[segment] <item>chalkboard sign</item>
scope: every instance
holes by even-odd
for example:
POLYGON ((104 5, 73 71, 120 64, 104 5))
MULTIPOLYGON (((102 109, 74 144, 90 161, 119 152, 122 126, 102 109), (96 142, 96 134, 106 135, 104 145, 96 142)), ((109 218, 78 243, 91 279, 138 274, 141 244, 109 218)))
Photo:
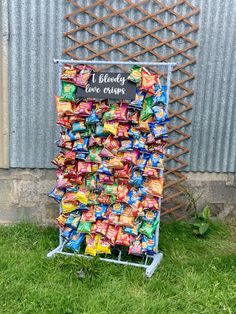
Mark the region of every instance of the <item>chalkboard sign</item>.
POLYGON ((85 89, 79 87, 77 88, 76 97, 78 99, 81 97, 93 98, 104 99, 116 99, 131 100, 135 98, 136 88, 136 84, 128 80, 127 79, 129 74, 125 73, 113 73, 101 72, 93 73, 85 89))

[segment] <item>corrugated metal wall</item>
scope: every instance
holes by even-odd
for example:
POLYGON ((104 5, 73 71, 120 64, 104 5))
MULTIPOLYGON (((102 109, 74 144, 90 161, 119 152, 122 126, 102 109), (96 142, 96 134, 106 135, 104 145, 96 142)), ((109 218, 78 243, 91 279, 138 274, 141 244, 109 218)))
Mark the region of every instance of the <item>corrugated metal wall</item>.
MULTIPOLYGON (((62 57, 61 51, 69 45, 62 35, 68 26, 63 19, 63 15, 73 9, 64 0, 52 1, 43 0, 37 1, 9 0, 9 19, 10 33, 9 52, 10 137, 10 162, 12 167, 35 167, 40 168, 51 167, 50 162, 57 150, 53 142, 57 136, 55 125, 55 113, 53 97, 56 89, 55 76, 56 71, 51 59, 55 57, 62 57)), ((197 78, 194 83, 195 89, 195 96, 191 98, 194 108, 191 113, 193 122, 187 130, 193 135, 186 145, 190 148, 190 153, 184 157, 189 161, 188 171, 236 172, 236 126, 234 122, 236 115, 234 101, 236 90, 235 85, 236 33, 234 32, 236 20, 236 7, 232 0, 220 1, 202 1, 193 0, 192 4, 199 5, 201 9, 200 20, 200 31, 196 34, 192 34, 191 38, 198 40, 200 45, 194 52, 198 60, 197 65, 193 68, 197 78)), ((199 19, 193 16, 193 20, 199 19)))

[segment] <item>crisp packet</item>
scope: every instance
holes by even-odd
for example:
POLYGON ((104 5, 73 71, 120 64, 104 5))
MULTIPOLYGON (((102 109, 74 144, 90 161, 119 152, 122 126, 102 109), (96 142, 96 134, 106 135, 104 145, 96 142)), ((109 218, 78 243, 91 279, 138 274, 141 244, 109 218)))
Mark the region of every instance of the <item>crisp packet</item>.
POLYGON ((159 179, 152 178, 154 179, 149 179, 146 183, 145 181, 145 186, 147 189, 148 193, 154 196, 161 197, 163 197, 163 191, 164 179, 162 178, 157 178, 159 179))
POLYGON ((139 256, 143 254, 141 242, 142 241, 136 240, 130 245, 128 252, 128 254, 139 256))
POLYGON ((71 151, 66 151, 64 155, 65 164, 66 163, 73 163, 75 160, 76 156, 75 152, 71 151))
POLYGON ((62 80, 62 89, 60 97, 60 100, 64 101, 65 100, 71 101, 75 101, 75 97, 76 87, 75 85, 67 82, 63 82, 62 80))
POLYGON ((61 235, 64 239, 68 240, 72 235, 74 233, 74 229, 73 229, 69 227, 65 227, 62 232, 61 235))
POLYGON ((145 168, 148 160, 149 158, 149 154, 145 154, 145 153, 143 154, 139 157, 135 166, 138 169, 142 171, 144 171, 145 168))
POLYGON ((97 220, 95 224, 93 224, 93 226, 91 230, 92 233, 97 233, 102 235, 105 236, 107 232, 109 224, 108 224, 107 220, 97 220))
POLYGON ((75 211, 77 209, 77 205, 79 204, 72 202, 64 202, 62 198, 61 204, 61 208, 63 213, 66 214, 64 213, 69 213, 75 211))
POLYGON ((129 227, 126 227, 123 229, 125 233, 127 233, 134 236, 138 236, 140 227, 141 227, 142 221, 139 217, 138 219, 137 219, 133 222, 133 226, 129 227))
POLYGON ((141 67, 136 65, 135 64, 131 70, 129 77, 128 75, 128 80, 129 80, 135 83, 140 84, 141 80, 141 67))
POLYGON ((77 164, 77 173, 80 175, 92 172, 92 166, 90 162, 88 162, 78 161, 77 164))
POLYGON ((74 122, 72 125, 72 131, 73 133, 78 132, 82 132, 86 131, 86 127, 84 121, 76 121, 78 122, 74 122))
POLYGON ((130 139, 123 140, 121 141, 121 145, 118 151, 123 151, 132 150, 133 148, 133 142, 132 138, 128 138, 130 139))
POLYGON ((90 206, 90 207, 87 211, 83 211, 80 221, 81 222, 94 222, 96 221, 95 210, 94 206, 90 206))
POLYGON ((110 158, 114 157, 114 154, 109 151, 109 150, 104 147, 101 149, 101 150, 99 155, 104 158, 110 158))
POLYGON ((112 184, 114 185, 110 185, 104 184, 103 186, 104 190, 107 195, 116 195, 117 193, 118 184, 116 183, 112 184))
POLYGON ((147 97, 144 99, 143 108, 140 112, 140 118, 142 121, 146 121, 148 119, 153 116, 153 112, 152 107, 153 101, 152 97, 147 97))
POLYGON ((127 164, 125 164, 122 169, 118 170, 117 169, 114 173, 114 177, 119 179, 120 178, 129 179, 131 171, 131 169, 129 165, 127 164))
POLYGON ((122 103, 115 111, 115 119, 120 122, 127 122, 127 113, 128 105, 126 103, 122 103))
POLYGON ((111 104, 109 111, 106 111, 103 115, 103 121, 106 121, 104 122, 116 119, 116 110, 118 109, 118 105, 117 104, 113 104, 112 106, 111 104))
POLYGON ((67 243, 65 247, 75 252, 78 252, 82 242, 83 242, 85 238, 85 234, 80 233, 76 233, 74 234, 73 234, 71 238, 68 243, 67 243))
POLYGON ((104 113, 105 112, 109 111, 110 108, 108 104, 107 105, 107 100, 104 100, 95 104, 95 111, 97 115, 100 115, 104 113))
POLYGON ((80 116, 83 117, 87 117, 91 114, 92 110, 92 102, 90 101, 81 101, 76 107, 74 111, 75 114, 80 116))
POLYGON ((95 109, 92 109, 91 114, 87 117, 85 121, 87 125, 92 125, 99 122, 99 119, 96 113, 95 109))
POLYGON ((155 73, 149 71, 145 68, 142 69, 141 86, 141 90, 149 93, 150 94, 154 95, 155 93, 154 87, 156 83, 157 85, 158 79, 158 75, 155 73))
POLYGON ((104 204, 99 204, 101 205, 97 205, 94 207, 95 211, 95 215, 96 219, 106 219, 106 214, 108 206, 104 204))
POLYGON ((55 96, 55 100, 57 111, 58 116, 61 117, 65 115, 73 115, 74 113, 73 109, 73 105, 72 102, 68 101, 66 101, 60 100, 60 98, 59 96, 55 96))
POLYGON ((78 67, 80 71, 78 72, 77 73, 73 80, 75 85, 80 87, 85 88, 88 83, 89 79, 92 74, 93 68, 91 66, 85 65, 81 65, 78 67))
POLYGON ((129 132, 128 130, 128 134, 134 138, 139 139, 141 135, 140 129, 139 131, 137 128, 138 127, 130 127, 129 132))
POLYGON ((100 237, 98 241, 97 248, 97 253, 100 254, 111 254, 111 247, 110 249, 111 245, 110 244, 105 237, 100 237))
POLYGON ((141 91, 138 88, 136 91, 135 99, 129 103, 128 107, 131 108, 139 110, 142 110, 143 106, 143 103, 145 95, 146 95, 145 92, 141 91))
POLYGON ((99 174, 99 183, 103 183, 112 185, 113 183, 114 185, 114 177, 109 175, 103 174, 99 174))
POLYGON ((76 140, 75 139, 72 150, 74 151, 78 151, 87 153, 88 151, 88 138, 81 138, 76 140))
POLYGON ((100 137, 107 137, 107 133, 104 132, 104 125, 98 123, 97 125, 96 123, 95 136, 100 137))
POLYGON ((59 203, 60 203, 65 193, 65 190, 63 189, 53 188, 48 195, 50 197, 57 201, 59 203))
POLYGON ((119 224, 119 220, 120 216, 115 214, 111 212, 109 212, 108 219, 108 223, 112 225, 117 225, 119 224))
POLYGON ((125 234, 122 227, 119 227, 118 233, 115 242, 116 245, 129 246, 131 242, 131 238, 132 239, 130 235, 126 233, 125 234))
POLYGON ((85 249, 85 254, 91 255, 92 256, 96 256, 97 252, 97 245, 100 237, 99 236, 94 234, 89 234, 91 235, 86 235, 86 243, 87 245, 85 249))
POLYGON ((147 194, 143 200, 143 207, 146 209, 150 209, 155 210, 159 209, 159 202, 158 198, 153 196, 148 195, 147 194))
POLYGON ((151 167, 158 169, 159 169, 163 170, 164 168, 164 156, 163 154, 153 153, 151 154, 150 155, 150 159, 151 167))
POLYGON ((70 214, 66 220, 65 225, 66 223, 66 226, 71 228, 73 229, 77 229, 78 226, 80 221, 80 216, 70 214))
POLYGON ((147 253, 149 255, 153 255, 157 253, 156 242, 156 238, 155 234, 149 239, 148 237, 144 236, 142 236, 142 240, 141 243, 142 247, 142 251, 143 253, 147 253))
POLYGON ((65 158, 64 153, 61 152, 50 162, 60 168, 62 168, 64 166, 65 162, 65 158))
POLYGON ((144 176, 149 177, 153 177, 157 178, 158 176, 158 170, 147 165, 146 166, 144 170, 143 175, 144 176))
POLYGON ((97 171, 99 173, 105 174, 111 176, 112 174, 112 170, 110 170, 107 166, 107 162, 106 164, 103 160, 100 166, 97 171))
POLYGON ((120 146, 120 142, 116 139, 115 139, 113 135, 110 134, 103 143, 103 146, 109 150, 110 152, 115 153, 116 153, 120 146))
POLYGON ((74 66, 69 64, 65 64, 63 67, 62 73, 61 76, 61 80, 64 81, 70 82, 73 83, 73 80, 76 75, 77 72, 75 67, 74 66))
POLYGON ((137 150, 134 150, 130 151, 125 151, 124 154, 123 161, 131 163, 135 165, 136 165, 138 159, 139 153, 137 150))
POLYGON ((152 133, 155 138, 166 138, 168 137, 167 133, 167 129, 166 125, 159 125, 154 122, 149 122, 148 124, 150 129, 152 133))
POLYGON ((88 200, 90 192, 85 188, 81 188, 76 194, 75 196, 77 201, 78 200, 81 203, 86 205, 88 204, 88 200))
POLYGON ((56 218, 56 222, 57 224, 60 228, 64 228, 65 227, 65 223, 68 217, 68 215, 62 214, 61 214, 56 218))
POLYGON ((128 202, 128 194, 130 190, 130 186, 125 185, 121 184, 119 186, 118 184, 117 193, 117 201, 120 202, 128 202))
POLYGON ((119 123, 114 121, 109 121, 104 123, 103 132, 108 133, 110 133, 116 136, 117 134, 119 123))
POLYGON ((88 147, 95 146, 102 146, 102 139, 100 137, 96 137, 93 135, 91 135, 91 137, 89 139, 88 147))
POLYGON ((141 152, 147 152, 148 150, 148 148, 146 144, 146 136, 147 135, 143 134, 139 137, 141 138, 135 138, 133 142, 133 148, 139 150, 141 152))
POLYGON ((131 123, 136 125, 137 123, 138 125, 139 119, 139 111, 131 110, 129 110, 127 116, 127 120, 131 123))
POLYGON ((117 227, 119 226, 109 225, 106 233, 106 237, 111 243, 112 244, 114 245, 116 240, 119 229, 119 227, 117 227))
POLYGON ((100 163, 102 162, 102 158, 100 157, 101 147, 97 146, 93 146, 88 149, 88 153, 87 160, 88 161, 95 163, 100 163))
POLYGON ((141 227, 139 231, 140 234, 144 234, 145 235, 149 238, 152 238, 153 235, 159 222, 158 220, 155 220, 154 223, 151 224, 145 221, 143 222, 141 227))
POLYGON ((90 233, 91 228, 92 226, 92 222, 82 222, 82 220, 79 224, 78 229, 77 227, 77 232, 84 233, 90 233))
POLYGON ((61 117, 58 117, 57 121, 56 122, 57 125, 62 126, 68 129, 72 128, 71 127, 71 125, 70 121, 69 116, 65 116, 61 117))
POLYGON ((121 215, 124 211, 125 205, 120 203, 114 203, 112 207, 112 213, 116 214, 117 215, 121 215))
POLYGON ((165 123, 169 121, 169 119, 167 109, 163 108, 159 106, 153 106, 152 109, 153 112, 157 123, 158 124, 160 125, 165 123))
POLYGON ((121 216, 120 214, 119 225, 126 227, 133 227, 135 218, 134 216, 128 216, 124 214, 122 214, 121 216))
POLYGON ((129 132, 129 128, 130 126, 126 124, 124 125, 125 124, 120 124, 118 127, 116 136, 118 137, 116 138, 127 138, 129 137, 128 130, 129 132))
POLYGON ((166 105, 167 103, 167 86, 163 86, 161 87, 158 85, 156 85, 155 88, 155 95, 153 99, 155 104, 162 103, 160 104, 166 105))
POLYGON ((131 179, 130 177, 129 184, 134 186, 137 187, 141 187, 143 185, 143 181, 144 179, 141 172, 138 170, 133 169, 131 179))
POLYGON ((151 224, 153 224, 156 219, 157 219, 158 213, 157 211, 147 210, 146 210, 144 215, 143 220, 151 224))
POLYGON ((97 177, 96 173, 89 175, 86 179, 85 178, 86 186, 89 190, 93 190, 96 189, 97 183, 97 177))

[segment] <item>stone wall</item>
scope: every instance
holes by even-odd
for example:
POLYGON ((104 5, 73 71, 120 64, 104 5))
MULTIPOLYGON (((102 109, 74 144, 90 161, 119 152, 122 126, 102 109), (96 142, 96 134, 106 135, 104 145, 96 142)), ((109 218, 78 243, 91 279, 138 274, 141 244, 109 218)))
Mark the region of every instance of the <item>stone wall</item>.
MULTIPOLYGON (((47 194, 55 184, 55 171, 42 169, 12 169, 8 170, 0 169, 0 223, 8 223, 14 221, 20 221, 24 220, 36 222, 41 224, 50 223, 57 214, 58 207, 57 203, 49 198, 47 194)), ((209 203, 215 216, 221 219, 236 219, 236 174, 200 173, 187 173, 188 178, 187 185, 190 191, 196 196, 201 194, 198 204, 199 208, 209 203)))

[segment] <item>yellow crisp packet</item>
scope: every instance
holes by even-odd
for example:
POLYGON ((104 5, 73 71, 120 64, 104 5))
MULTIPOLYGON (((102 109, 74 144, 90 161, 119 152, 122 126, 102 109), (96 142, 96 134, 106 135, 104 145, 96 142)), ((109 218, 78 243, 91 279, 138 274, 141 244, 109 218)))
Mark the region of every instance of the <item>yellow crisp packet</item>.
POLYGON ((76 199, 81 203, 86 205, 88 204, 88 200, 89 192, 86 192, 82 190, 79 190, 76 194, 76 199))
POLYGON ((106 254, 111 254, 111 248, 110 250, 111 245, 110 244, 106 239, 107 238, 101 237, 99 234, 98 236, 99 238, 97 246, 97 253, 106 254))
POLYGON ((105 122, 104 125, 103 131, 109 133, 110 133, 116 136, 117 134, 119 123, 117 122, 105 122))
POLYGON ((94 234, 90 234, 92 235, 87 235, 86 237, 86 241, 87 245, 85 249, 85 254, 91 255, 92 256, 96 256, 97 252, 97 245, 99 240, 99 236, 94 234))
POLYGON ((70 202, 65 202, 63 199, 61 203, 62 212, 65 213, 69 213, 75 210, 76 210, 77 206, 78 205, 70 202))

